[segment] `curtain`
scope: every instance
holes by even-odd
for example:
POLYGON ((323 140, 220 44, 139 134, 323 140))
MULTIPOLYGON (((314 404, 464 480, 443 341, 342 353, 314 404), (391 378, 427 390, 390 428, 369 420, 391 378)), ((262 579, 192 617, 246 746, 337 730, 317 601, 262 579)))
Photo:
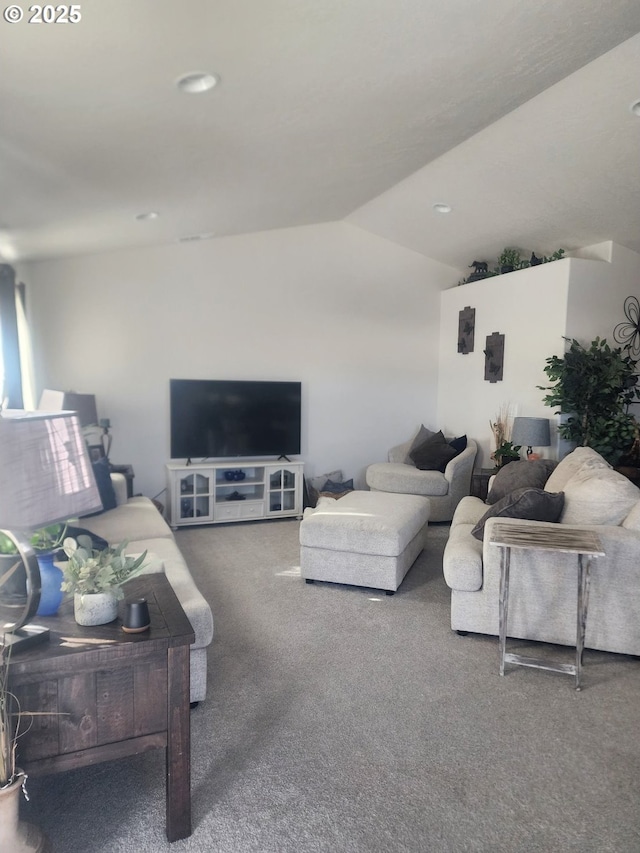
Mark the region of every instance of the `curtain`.
POLYGON ((27 408, 35 409, 32 357, 30 341, 25 309, 25 289, 23 284, 16 284, 16 276, 14 268, 7 264, 0 264, 0 401, 4 407, 15 409, 27 408))

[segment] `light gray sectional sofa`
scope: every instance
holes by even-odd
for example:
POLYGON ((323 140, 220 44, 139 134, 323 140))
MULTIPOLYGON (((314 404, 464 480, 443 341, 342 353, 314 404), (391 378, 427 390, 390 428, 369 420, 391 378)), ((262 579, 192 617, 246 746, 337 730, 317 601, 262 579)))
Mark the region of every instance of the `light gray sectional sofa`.
MULTIPOLYGON (((564 505, 559 523, 594 530, 599 537, 607 556, 593 560, 585 645, 589 648, 640 656, 640 490, 590 448, 580 447, 560 461, 544 485, 545 492, 564 493, 564 505)), ((552 523, 504 518, 490 518, 486 521, 483 542, 476 539, 470 532, 490 507, 477 498, 468 496, 461 501, 454 515, 443 561, 444 578, 451 589, 451 626, 454 630, 497 635, 499 614, 500 548, 489 544, 492 526, 497 522, 553 527, 552 523)), ((576 640, 577 555, 512 549, 510 580, 508 636, 573 646, 576 640)))
POLYGON ((127 499, 125 477, 120 474, 112 474, 111 478, 116 495, 117 506, 98 515, 80 519, 81 526, 112 544, 128 541, 127 553, 140 553, 147 550, 149 561, 148 570, 153 571, 163 570, 182 606, 194 630, 195 638, 190 651, 190 702, 205 700, 207 683, 207 647, 213 639, 213 618, 211 608, 196 586, 170 528, 150 499, 142 496, 127 499))

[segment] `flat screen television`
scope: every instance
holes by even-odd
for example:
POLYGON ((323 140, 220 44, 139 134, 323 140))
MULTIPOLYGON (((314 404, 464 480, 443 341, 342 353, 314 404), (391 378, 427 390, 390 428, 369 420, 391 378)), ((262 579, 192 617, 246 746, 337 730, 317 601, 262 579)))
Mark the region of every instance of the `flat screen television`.
POLYGON ((170 434, 172 459, 292 456, 300 453, 301 437, 301 383, 292 381, 203 380, 170 379, 170 434))

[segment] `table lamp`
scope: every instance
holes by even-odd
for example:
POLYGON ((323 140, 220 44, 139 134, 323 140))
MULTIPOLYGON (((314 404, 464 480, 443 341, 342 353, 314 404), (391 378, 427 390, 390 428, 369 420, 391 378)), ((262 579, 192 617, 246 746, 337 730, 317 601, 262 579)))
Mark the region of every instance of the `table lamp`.
POLYGON ((551 445, 550 435, 549 420, 545 418, 529 417, 515 417, 513 423, 511 431, 511 441, 513 445, 527 446, 527 459, 532 459, 532 447, 546 447, 551 445))
POLYGON ((29 540, 34 530, 100 510, 102 505, 78 417, 74 412, 27 412, 20 410, 5 410, 0 412, 0 529, 16 546, 18 553, 0 573, 0 645, 9 645, 18 650, 48 638, 48 630, 42 626, 28 624, 35 614, 40 600, 41 580, 38 561, 29 540))

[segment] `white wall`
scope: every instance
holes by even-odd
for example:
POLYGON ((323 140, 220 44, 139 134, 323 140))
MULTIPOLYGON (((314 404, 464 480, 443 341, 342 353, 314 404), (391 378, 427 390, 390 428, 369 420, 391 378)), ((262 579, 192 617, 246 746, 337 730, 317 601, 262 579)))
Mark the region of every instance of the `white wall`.
POLYGON ((164 465, 169 455, 168 387, 170 377, 302 380, 303 386, 303 458, 309 475, 339 468, 362 484, 367 464, 385 458, 389 446, 405 439, 419 423, 435 420, 441 290, 459 277, 455 271, 343 222, 154 248, 131 250, 20 265, 21 276, 28 286, 29 314, 33 329, 38 394, 43 387, 96 393, 100 417, 111 418, 113 438, 111 460, 135 465, 136 489, 152 497, 164 487, 164 465))
POLYGON ((537 450, 543 455, 558 458, 569 448, 556 434, 557 416, 541 402, 545 392, 536 387, 549 385, 544 369, 546 358, 565 351, 565 337, 578 339, 586 345, 597 336, 606 338, 612 346, 620 346, 612 339, 615 325, 624 320, 623 306, 625 297, 632 294, 640 297, 640 255, 610 242, 586 248, 580 252, 581 258, 571 258, 445 290, 441 296, 441 322, 438 422, 445 432, 459 434, 465 432, 479 442, 480 450, 477 464, 486 467, 491 465, 490 455, 495 446, 489 425, 504 403, 511 405, 513 414, 549 418, 552 429, 552 448, 537 450), (504 380, 493 384, 484 380, 484 351, 487 335, 496 331, 505 334, 504 380), (457 353, 458 311, 467 306, 476 308, 475 352, 466 355, 457 353))
MULTIPOLYGON (((551 411, 542 404, 543 393, 535 386, 546 384, 545 359, 550 355, 563 353, 570 260, 563 260, 467 284, 444 291, 441 296, 440 366, 438 403, 438 425, 447 433, 459 435, 465 433, 479 443, 478 466, 489 467, 493 464, 489 457, 495 446, 490 426, 503 406, 510 405, 514 415, 551 418, 551 411), (494 332, 505 335, 503 380, 494 383, 484 380, 486 337, 494 332), (467 306, 476 308, 474 352, 465 355, 457 352, 459 311, 467 306)), ((543 456, 552 453, 540 450, 543 456)))

